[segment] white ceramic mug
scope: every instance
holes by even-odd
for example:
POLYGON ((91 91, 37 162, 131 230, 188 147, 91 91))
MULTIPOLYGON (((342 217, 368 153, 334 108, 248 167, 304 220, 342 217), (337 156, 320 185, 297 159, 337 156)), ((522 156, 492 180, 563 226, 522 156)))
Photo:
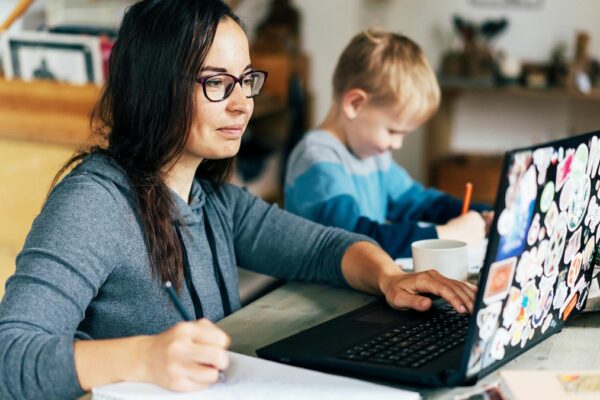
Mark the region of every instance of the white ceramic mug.
POLYGON ((441 239, 431 239, 413 242, 411 246, 413 259, 413 267, 415 272, 420 272, 432 269, 436 270, 441 274, 448 278, 463 281, 467 279, 468 273, 468 262, 467 243, 462 241, 441 239))

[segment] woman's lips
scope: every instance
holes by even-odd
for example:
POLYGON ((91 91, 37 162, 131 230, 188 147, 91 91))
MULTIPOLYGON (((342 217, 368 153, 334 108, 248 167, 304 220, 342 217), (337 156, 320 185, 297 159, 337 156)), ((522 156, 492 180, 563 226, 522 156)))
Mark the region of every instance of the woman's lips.
POLYGON ((217 129, 221 134, 229 138, 237 138, 241 137, 244 131, 244 125, 230 125, 232 126, 228 126, 222 127, 217 129))

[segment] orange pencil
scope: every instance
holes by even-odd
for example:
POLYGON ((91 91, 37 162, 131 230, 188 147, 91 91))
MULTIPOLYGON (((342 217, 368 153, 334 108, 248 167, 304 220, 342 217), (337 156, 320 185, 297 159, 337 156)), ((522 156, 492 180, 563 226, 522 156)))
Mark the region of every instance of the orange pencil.
POLYGON ((466 214, 470 208, 470 204, 473 186, 471 182, 467 182, 466 185, 465 189, 465 193, 463 203, 462 213, 460 214, 466 214))

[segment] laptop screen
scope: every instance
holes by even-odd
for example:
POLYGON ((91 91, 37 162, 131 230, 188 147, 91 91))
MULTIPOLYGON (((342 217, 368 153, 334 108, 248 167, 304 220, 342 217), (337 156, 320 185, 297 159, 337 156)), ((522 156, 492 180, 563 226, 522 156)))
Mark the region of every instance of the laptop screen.
POLYGON ((600 131, 529 148, 512 151, 506 154, 495 210, 495 220, 491 231, 484 266, 480 280, 475 322, 471 325, 470 338, 471 349, 466 372, 468 377, 484 374, 513 358, 560 329, 565 320, 584 307, 591 280, 595 250, 600 237, 600 175, 598 170, 600 162, 600 131))

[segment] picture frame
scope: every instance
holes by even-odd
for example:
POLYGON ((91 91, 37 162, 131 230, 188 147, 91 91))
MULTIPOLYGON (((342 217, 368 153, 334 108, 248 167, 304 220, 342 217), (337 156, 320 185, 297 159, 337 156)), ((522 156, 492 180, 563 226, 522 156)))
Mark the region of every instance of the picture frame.
POLYGON ((79 85, 94 84, 101 84, 104 79, 102 67, 101 42, 99 37, 82 35, 57 34, 45 32, 18 32, 5 34, 1 38, 1 45, 3 68, 7 79, 18 79, 26 81, 37 80, 47 80, 79 85))

